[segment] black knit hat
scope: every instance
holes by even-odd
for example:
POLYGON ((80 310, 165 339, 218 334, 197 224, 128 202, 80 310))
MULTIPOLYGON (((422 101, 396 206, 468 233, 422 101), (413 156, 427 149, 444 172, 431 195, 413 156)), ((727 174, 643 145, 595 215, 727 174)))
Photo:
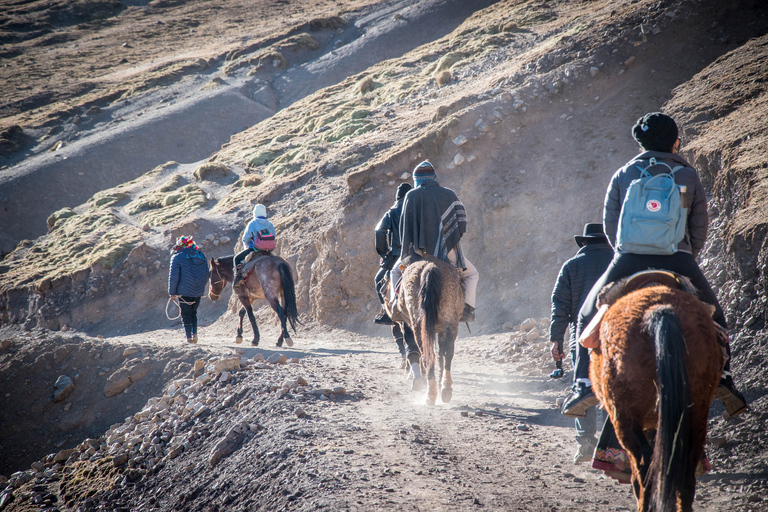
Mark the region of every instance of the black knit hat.
POLYGON ((404 182, 399 185, 397 189, 396 196, 396 201, 399 201, 400 199, 404 198, 408 191, 409 191, 413 188, 411 184, 406 182, 404 182))
POLYGON ((637 120, 636 124, 632 127, 632 134, 634 138, 641 146, 644 150, 649 151, 670 152, 678 137, 678 128, 675 122, 671 117, 660 112, 653 112, 645 115, 637 120))

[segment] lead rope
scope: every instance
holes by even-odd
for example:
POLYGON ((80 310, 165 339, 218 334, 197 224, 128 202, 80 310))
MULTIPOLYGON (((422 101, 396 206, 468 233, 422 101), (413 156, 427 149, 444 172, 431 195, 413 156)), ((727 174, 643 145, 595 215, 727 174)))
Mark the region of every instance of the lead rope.
POLYGON ((179 304, 171 297, 170 296, 166 305, 166 311, 165 309, 167 319, 169 320, 175 320, 181 317, 181 309, 179 304), (177 306, 178 310, 179 311, 177 316, 173 317, 171 317, 168 311, 170 305, 172 301, 177 306))
MULTIPOLYGON (((175 320, 181 317, 181 311, 180 304, 174 300, 173 299, 172 297, 169 297, 168 301, 166 305, 166 315, 169 320, 175 320), (168 307, 169 307, 171 302, 172 302, 176 305, 179 310, 179 315, 172 318, 171 318, 168 312, 168 307)), ((192 305, 195 303, 193 302, 188 302, 182 299, 181 297, 180 302, 187 305, 192 305)))

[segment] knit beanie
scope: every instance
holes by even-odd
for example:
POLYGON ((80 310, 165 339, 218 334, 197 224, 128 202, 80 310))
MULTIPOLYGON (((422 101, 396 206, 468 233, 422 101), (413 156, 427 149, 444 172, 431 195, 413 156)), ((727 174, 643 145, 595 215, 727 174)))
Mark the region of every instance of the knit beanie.
POLYGON ((266 218, 267 214, 267 212, 266 207, 262 204, 258 204, 254 206, 253 215, 254 219, 259 217, 266 218))
POLYGON ((173 250, 181 250, 187 248, 198 249, 194 241, 192 236, 182 236, 177 239, 175 246, 174 244, 173 250))
POLYGON ((429 180, 436 180, 436 175, 435 170, 431 163, 427 159, 419 164, 414 168, 413 175, 414 183, 416 187, 420 186, 420 185, 429 180))
POLYGON ((398 201, 404 198, 408 191, 410 191, 413 187, 408 183, 402 183, 398 186, 396 194, 396 201, 398 201))
POLYGON ((632 134, 634 138, 644 150, 649 151, 670 152, 678 137, 678 128, 675 122, 671 117, 660 112, 653 112, 645 115, 637 120, 636 124, 632 127, 632 134))

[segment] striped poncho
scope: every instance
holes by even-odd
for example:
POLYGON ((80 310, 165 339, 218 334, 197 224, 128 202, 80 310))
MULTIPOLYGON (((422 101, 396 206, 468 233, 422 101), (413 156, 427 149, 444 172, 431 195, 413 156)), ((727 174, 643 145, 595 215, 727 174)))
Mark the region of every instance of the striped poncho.
POLYGON ((454 248, 457 253, 457 267, 464 268, 464 260, 459 241, 466 230, 467 220, 464 206, 452 190, 442 187, 434 180, 429 180, 412 190, 406 195, 400 220, 401 247, 403 256, 414 250, 419 249, 442 260, 447 262, 447 254, 454 248))

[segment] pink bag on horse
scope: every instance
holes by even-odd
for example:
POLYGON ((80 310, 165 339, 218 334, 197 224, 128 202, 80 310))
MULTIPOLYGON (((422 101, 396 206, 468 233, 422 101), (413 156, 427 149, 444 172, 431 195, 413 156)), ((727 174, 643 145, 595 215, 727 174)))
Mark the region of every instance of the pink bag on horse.
POLYGON ((267 251, 271 251, 275 249, 275 236, 273 235, 265 228, 257 233, 254 242, 254 247, 256 250, 267 251))

